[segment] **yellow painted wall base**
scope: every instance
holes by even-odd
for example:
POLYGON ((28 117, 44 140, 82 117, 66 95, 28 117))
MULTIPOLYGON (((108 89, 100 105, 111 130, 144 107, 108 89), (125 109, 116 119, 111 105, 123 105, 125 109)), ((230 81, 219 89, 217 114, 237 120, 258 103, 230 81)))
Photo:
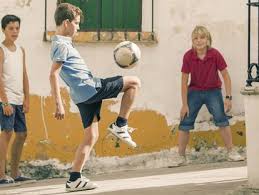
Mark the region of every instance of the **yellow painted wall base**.
MULTIPOLYGON (((56 158, 63 162, 71 162, 74 157, 75 151, 82 138, 83 130, 79 113, 71 113, 69 110, 69 96, 66 90, 62 90, 62 96, 65 104, 66 114, 65 119, 61 121, 56 120, 53 114, 55 110, 54 102, 51 97, 46 97, 42 98, 38 96, 32 95, 30 105, 30 112, 27 116, 28 135, 24 149, 22 159, 25 160, 30 160, 56 158), (46 130, 44 127, 44 119, 45 120, 46 130), (43 106, 43 111, 41 108, 41 103, 43 106)), ((100 134, 99 139, 94 149, 96 156, 100 157, 109 156, 120 156, 120 157, 137 154, 154 152, 159 151, 177 146, 178 132, 174 133, 171 132, 172 127, 168 126, 164 116, 156 112, 151 110, 133 111, 130 116, 129 122, 130 126, 138 128, 132 135, 133 138, 139 146, 137 149, 132 149, 123 143, 120 144, 120 147, 115 147, 115 142, 111 137, 107 137, 107 132, 106 128, 116 119, 117 113, 111 112, 108 107, 117 102, 108 100, 110 101, 104 101, 101 113, 102 119, 99 124, 99 130, 100 134)), ((199 148, 201 143, 202 144, 212 145, 216 143, 220 146, 224 146, 218 131, 192 131, 189 147, 199 148)), ((234 146, 235 145, 245 146, 245 123, 242 121, 231 126, 234 146)))

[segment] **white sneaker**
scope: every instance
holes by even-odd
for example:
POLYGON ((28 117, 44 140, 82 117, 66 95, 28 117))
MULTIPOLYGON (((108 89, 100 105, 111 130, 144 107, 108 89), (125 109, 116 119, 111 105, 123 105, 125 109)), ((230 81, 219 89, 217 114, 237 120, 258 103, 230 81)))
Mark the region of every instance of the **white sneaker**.
POLYGON ((92 190, 98 187, 98 185, 96 183, 92 182, 88 179, 82 176, 83 177, 79 178, 75 181, 69 181, 69 179, 66 183, 66 191, 71 192, 75 191, 92 190))
POLYGON ((246 159, 240 155, 237 151, 233 150, 232 149, 229 153, 228 151, 228 161, 232 161, 235 162, 239 161, 243 161, 246 159))
POLYGON ((122 126, 124 127, 119 127, 114 123, 112 124, 108 127, 108 131, 125 143, 132 147, 133 148, 135 148, 137 145, 132 139, 128 131, 132 129, 133 128, 128 127, 128 125, 122 126))
POLYGON ((187 161, 186 156, 180 155, 178 154, 176 158, 172 160, 174 161, 171 163, 172 164, 168 166, 168 168, 179 167, 179 166, 183 166, 187 165, 187 161))

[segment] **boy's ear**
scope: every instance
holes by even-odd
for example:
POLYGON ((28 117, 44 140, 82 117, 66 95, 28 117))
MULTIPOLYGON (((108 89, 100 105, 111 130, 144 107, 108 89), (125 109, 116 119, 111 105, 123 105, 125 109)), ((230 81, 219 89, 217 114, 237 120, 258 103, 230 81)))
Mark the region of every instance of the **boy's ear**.
POLYGON ((69 20, 70 19, 67 19, 63 21, 62 24, 64 27, 67 27, 69 20))

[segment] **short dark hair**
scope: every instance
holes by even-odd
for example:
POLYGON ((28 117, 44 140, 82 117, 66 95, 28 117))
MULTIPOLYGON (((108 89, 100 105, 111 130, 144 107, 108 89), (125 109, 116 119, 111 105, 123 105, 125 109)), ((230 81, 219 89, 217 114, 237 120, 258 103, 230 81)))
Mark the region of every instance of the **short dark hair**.
POLYGON ((2 29, 5 29, 7 25, 11 22, 18 22, 19 23, 19 27, 21 22, 21 21, 19 17, 15 15, 6 15, 2 18, 1 23, 2 29))
POLYGON ((60 3, 56 9, 55 14, 55 22, 57 26, 60 26, 64 20, 68 19, 70 22, 75 19, 76 16, 81 16, 83 20, 82 10, 80 8, 73 5, 69 3, 60 3))

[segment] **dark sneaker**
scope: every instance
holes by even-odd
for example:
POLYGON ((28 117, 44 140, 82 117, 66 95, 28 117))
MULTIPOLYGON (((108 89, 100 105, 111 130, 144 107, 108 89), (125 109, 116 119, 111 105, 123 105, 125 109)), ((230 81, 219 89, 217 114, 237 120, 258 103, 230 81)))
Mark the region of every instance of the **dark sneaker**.
POLYGON ((4 177, 6 178, 0 179, 0 187, 15 186, 20 184, 18 183, 16 183, 13 178, 9 177, 4 177))
POLYGON ((19 176, 15 178, 14 181, 15 182, 19 182, 24 184, 25 183, 33 183, 37 181, 35 180, 25 176, 19 176))

